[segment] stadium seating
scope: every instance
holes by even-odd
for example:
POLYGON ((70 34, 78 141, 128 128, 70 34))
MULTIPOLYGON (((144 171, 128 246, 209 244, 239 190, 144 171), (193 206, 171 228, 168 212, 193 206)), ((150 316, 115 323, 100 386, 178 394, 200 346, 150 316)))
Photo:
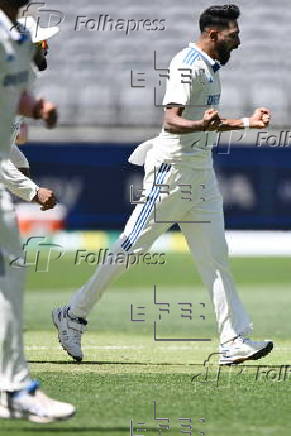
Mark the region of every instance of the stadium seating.
MULTIPOLYGON (((158 74, 153 67, 153 53, 157 51, 159 68, 167 68, 171 57, 199 35, 197 21, 200 12, 208 5, 203 0, 186 0, 181 3, 171 0, 152 1, 134 4, 129 0, 123 2, 100 0, 81 0, 77 3, 72 0, 50 0, 49 8, 64 12, 64 19, 60 26, 60 34, 50 41, 49 69, 40 79, 37 85, 37 92, 55 99, 61 107, 61 123, 71 125, 159 125, 162 111, 153 106, 154 87, 158 82, 158 74), (154 31, 145 30, 133 31, 127 35, 124 31, 74 30, 77 15, 97 20, 100 14, 107 15, 114 19, 165 19, 166 30, 154 31), (146 88, 132 88, 130 84, 130 71, 136 72, 145 72, 146 88)), ((242 14, 241 21, 241 49, 233 54, 230 64, 222 70, 223 96, 223 111, 234 116, 249 112, 258 105, 270 105, 274 112, 274 124, 279 127, 288 124, 288 110, 291 106, 291 95, 289 91, 291 83, 290 39, 287 37, 290 25, 291 11, 287 0, 256 2, 246 0, 240 2, 242 14)), ((48 13, 44 10, 40 15, 42 24, 46 26, 48 13)), ((52 25, 57 17, 52 17, 52 25)), ((216 3, 226 2, 220 0, 216 3)))

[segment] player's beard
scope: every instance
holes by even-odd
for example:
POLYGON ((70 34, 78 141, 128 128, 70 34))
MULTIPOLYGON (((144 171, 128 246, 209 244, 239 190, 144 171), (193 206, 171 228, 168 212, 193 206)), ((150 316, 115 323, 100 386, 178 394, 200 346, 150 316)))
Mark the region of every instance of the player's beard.
POLYGON ((222 65, 224 65, 228 63, 230 59, 231 50, 227 47, 227 45, 224 41, 220 41, 217 46, 218 60, 221 64, 222 65))

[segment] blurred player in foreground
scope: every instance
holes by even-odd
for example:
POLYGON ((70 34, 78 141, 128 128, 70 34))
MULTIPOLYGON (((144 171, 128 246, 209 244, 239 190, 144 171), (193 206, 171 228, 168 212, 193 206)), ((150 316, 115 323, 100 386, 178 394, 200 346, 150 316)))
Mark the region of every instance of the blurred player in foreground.
MULTIPOLYGON (((24 355, 23 340, 23 308, 22 304, 25 270, 23 266, 23 254, 15 216, 10 204, 5 201, 6 197, 3 186, 0 184, 0 357, 0 418, 21 418, 40 423, 44 423, 62 419, 67 419, 73 415, 76 409, 70 404, 52 400, 39 390, 38 382, 31 380, 24 355), (15 259, 19 259, 18 268, 15 264, 15 259)), ((51 103, 44 101, 36 101, 28 92, 29 72, 34 52, 34 48, 29 33, 24 28, 20 31, 16 20, 19 8, 27 4, 28 0, 0 0, 0 105, 1 109, 0 130, 1 143, 0 148, 0 175, 6 161, 10 157, 11 127, 16 114, 44 120, 48 127, 56 123, 56 109, 51 103)))
MULTIPOLYGON (((12 143, 10 153, 10 159, 2 163, 2 173, 0 176, 0 180, 8 190, 25 201, 31 202, 31 201, 39 203, 43 211, 51 209, 56 205, 56 200, 53 192, 46 188, 37 186, 30 177, 29 162, 17 145, 26 143, 28 139, 27 130, 24 116, 17 115, 12 126, 12 143)), ((31 65, 30 81, 32 85, 39 72, 47 70, 48 39, 57 34, 59 30, 57 27, 45 28, 41 28, 32 16, 26 16, 25 18, 21 18, 17 21, 29 31, 35 48, 34 51, 33 61, 31 65)), ((52 117, 52 123, 56 122, 52 117)), ((7 204, 10 198, 7 196, 7 204)))
MULTIPOLYGON (((143 197, 147 199, 146 203, 137 205, 122 234, 111 251, 116 256, 120 253, 146 253, 156 239, 171 226, 171 223, 178 222, 194 258, 201 277, 209 292, 214 306, 220 338, 220 364, 236 364, 248 360, 259 359, 272 351, 273 345, 271 341, 254 342, 245 336, 251 331, 251 322, 238 296, 230 270, 224 230, 223 202, 214 173, 211 150, 216 140, 216 131, 223 131, 249 128, 262 130, 268 126, 270 119, 270 110, 263 108, 257 109, 249 119, 222 119, 218 112, 221 91, 219 75, 220 68, 228 62, 232 51, 240 46, 238 19, 240 14, 239 8, 233 4, 224 6, 212 6, 202 13, 200 20, 201 35, 196 44, 191 43, 174 57, 170 66, 170 75, 163 103, 166 108, 162 133, 156 138, 141 145, 131 156, 130 161, 145 166, 145 175, 143 189, 143 197), (192 191, 190 200, 183 198, 183 185, 192 191), (191 82, 186 78, 191 72, 191 82)), ((68 305, 53 310, 53 321, 58 330, 59 339, 64 349, 76 360, 82 360, 81 337, 87 323, 86 317, 103 292, 125 269, 124 265, 108 263, 99 267, 91 278, 71 299, 68 305)))

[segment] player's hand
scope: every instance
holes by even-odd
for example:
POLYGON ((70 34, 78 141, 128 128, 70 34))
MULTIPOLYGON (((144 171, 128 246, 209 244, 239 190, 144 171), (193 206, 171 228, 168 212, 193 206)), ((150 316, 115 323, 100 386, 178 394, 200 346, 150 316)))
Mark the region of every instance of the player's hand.
POLYGON ((58 115, 57 108, 54 104, 48 101, 44 101, 43 108, 43 114, 42 118, 46 124, 47 128, 50 129, 56 127, 58 119, 58 115))
POLYGON ((202 124, 204 128, 204 130, 211 131, 216 131, 219 127, 221 123, 221 119, 220 119, 218 111, 211 109, 205 111, 204 116, 202 122, 202 124))
POLYGON ((263 107, 259 107, 261 108, 256 109, 250 119, 250 128, 259 129, 263 129, 268 127, 271 120, 271 111, 267 108, 263 107))
POLYGON ((56 197, 52 191, 46 188, 39 188, 37 193, 33 200, 34 201, 35 201, 41 205, 41 210, 45 211, 48 210, 53 209, 57 203, 56 197))
POLYGON ((35 109, 35 116, 34 118, 38 119, 42 119, 45 123, 47 128, 50 129, 56 127, 58 119, 58 113, 57 108, 52 102, 44 100, 45 99, 40 99, 36 102, 35 109))

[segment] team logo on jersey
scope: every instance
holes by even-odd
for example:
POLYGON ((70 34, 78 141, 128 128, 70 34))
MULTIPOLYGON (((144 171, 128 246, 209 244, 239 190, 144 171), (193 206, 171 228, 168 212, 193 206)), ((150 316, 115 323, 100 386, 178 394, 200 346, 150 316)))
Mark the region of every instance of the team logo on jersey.
POLYGON ((213 77, 212 76, 209 71, 203 68, 200 68, 199 71, 196 72, 196 77, 199 83, 203 86, 209 85, 209 83, 213 83, 214 81, 213 77))
POLYGON ((4 77, 3 82, 3 86, 6 87, 12 86, 16 86, 20 84, 28 82, 29 76, 29 72, 27 71, 23 71, 13 74, 8 74, 4 77))

